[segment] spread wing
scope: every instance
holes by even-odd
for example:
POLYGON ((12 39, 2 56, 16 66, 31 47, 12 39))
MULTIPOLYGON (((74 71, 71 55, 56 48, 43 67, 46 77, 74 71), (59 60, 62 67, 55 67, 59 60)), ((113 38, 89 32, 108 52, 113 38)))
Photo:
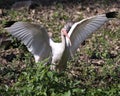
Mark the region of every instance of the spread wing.
POLYGON ((44 28, 41 26, 36 24, 32 24, 25 22, 17 22, 13 24, 9 27, 4 28, 9 32, 15 37, 19 40, 21 40, 21 42, 25 44, 28 49, 33 55, 35 59, 36 62, 39 62, 37 61, 42 60, 49 57, 51 53, 51 47, 49 45, 49 37, 45 29, 46 28, 44 28))
POLYGON ((73 56, 73 55, 76 51, 76 50, 85 39, 90 35, 100 28, 105 22, 109 20, 109 18, 113 18, 116 17, 117 13, 118 12, 111 12, 104 14, 88 18, 89 19, 83 19, 82 21, 74 23, 71 28, 68 34, 70 37, 70 41, 71 39, 72 46, 70 46, 70 52, 72 56, 73 56))

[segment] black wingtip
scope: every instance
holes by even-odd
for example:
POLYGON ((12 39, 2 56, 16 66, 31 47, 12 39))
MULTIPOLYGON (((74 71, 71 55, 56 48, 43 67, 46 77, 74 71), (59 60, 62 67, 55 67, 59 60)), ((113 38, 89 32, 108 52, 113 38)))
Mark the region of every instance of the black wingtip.
POLYGON ((106 13, 106 17, 109 18, 113 18, 117 17, 118 13, 119 12, 113 11, 115 12, 110 12, 106 13))
POLYGON ((9 27, 15 23, 16 22, 18 21, 8 21, 10 22, 6 22, 3 27, 6 28, 4 27, 9 27))

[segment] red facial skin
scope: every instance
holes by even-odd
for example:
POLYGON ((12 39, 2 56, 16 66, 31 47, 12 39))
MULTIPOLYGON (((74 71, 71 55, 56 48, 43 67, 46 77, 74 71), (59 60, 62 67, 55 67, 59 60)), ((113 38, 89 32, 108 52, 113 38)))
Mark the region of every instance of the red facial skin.
POLYGON ((68 35, 67 31, 64 29, 61 30, 61 31, 63 34, 64 35, 68 38, 70 45, 71 47, 71 41, 69 36, 68 35))

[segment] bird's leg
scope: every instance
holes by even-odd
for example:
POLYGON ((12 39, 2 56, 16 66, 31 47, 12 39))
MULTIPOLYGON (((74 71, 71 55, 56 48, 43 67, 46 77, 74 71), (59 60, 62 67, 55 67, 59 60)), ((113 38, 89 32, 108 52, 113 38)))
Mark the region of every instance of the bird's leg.
POLYGON ((58 67, 59 61, 52 61, 52 64, 50 66, 50 70, 54 71, 58 71, 58 67))
POLYGON ((51 70, 55 71, 56 69, 56 64, 54 63, 53 62, 50 66, 50 70, 51 70))
POLYGON ((54 64, 53 64, 51 65, 50 66, 50 70, 55 71, 59 73, 61 73, 65 68, 65 67, 54 64))

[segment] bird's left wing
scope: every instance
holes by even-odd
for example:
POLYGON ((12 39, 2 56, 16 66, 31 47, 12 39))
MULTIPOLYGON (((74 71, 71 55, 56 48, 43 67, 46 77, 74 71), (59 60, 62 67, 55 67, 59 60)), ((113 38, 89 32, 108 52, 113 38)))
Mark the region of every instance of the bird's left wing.
MULTIPOLYGON (((117 13, 118 12, 110 12, 105 14, 104 14, 88 18, 89 19, 83 19, 82 21, 74 23, 71 28, 68 34, 70 37, 71 43, 72 45, 70 47, 70 52, 72 56, 73 56, 73 55, 76 51, 76 50, 85 39, 94 32, 102 26, 105 22, 109 20, 109 18, 113 18, 116 17, 117 13)), ((67 41, 68 43, 68 40, 67 41)))
POLYGON ((21 40, 21 42, 25 44, 28 49, 34 56, 36 62, 39 62, 37 61, 42 60, 49 57, 51 54, 50 55, 51 51, 51 48, 49 44, 49 37, 46 30, 42 26, 35 24, 31 24, 27 22, 15 22, 15 23, 10 26, 11 27, 6 27, 5 29, 9 32, 15 37, 19 40, 21 40))

